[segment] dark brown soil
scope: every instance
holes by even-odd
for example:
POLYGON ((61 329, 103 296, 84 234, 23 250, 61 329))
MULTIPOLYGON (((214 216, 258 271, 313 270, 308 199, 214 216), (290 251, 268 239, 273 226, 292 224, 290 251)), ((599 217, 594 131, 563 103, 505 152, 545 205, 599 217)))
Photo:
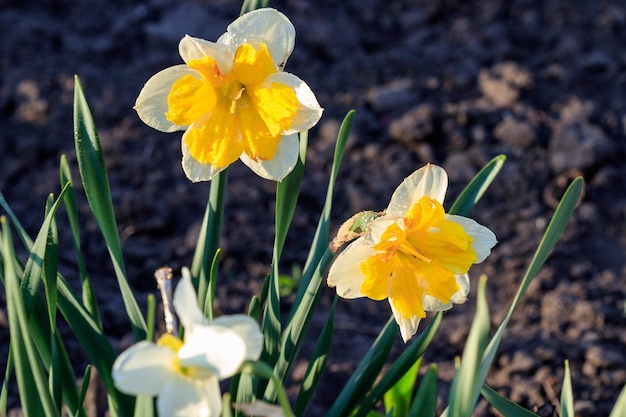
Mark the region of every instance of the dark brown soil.
MULTIPOLYGON (((321 123, 311 131, 304 187, 283 260, 284 272, 304 260, 323 202, 338 125, 349 108, 358 112, 338 183, 333 218, 337 224, 361 209, 383 209, 397 183, 428 161, 446 167, 451 181, 447 206, 473 175, 495 155, 506 154, 505 168, 472 215, 495 232, 500 242, 488 260, 471 271, 474 282, 481 273, 489 274, 488 293, 494 328, 501 322, 557 202, 571 177, 585 176, 586 195, 555 252, 530 288, 512 321, 487 382, 514 401, 531 408, 559 401, 564 359, 570 360, 578 416, 607 416, 626 378, 626 256, 626 7, 622 0, 484 0, 480 1, 430 0, 284 0, 271 3, 292 19, 298 33, 296 48, 286 67, 309 83, 325 110, 321 123)), ((0 15, 0 189, 32 235, 39 229, 46 195, 58 191, 59 155, 66 154, 75 168, 72 133, 73 74, 80 75, 99 130, 106 159, 128 273, 142 307, 147 294, 156 290, 152 272, 164 263, 178 269, 190 263, 210 184, 190 184, 180 166, 180 134, 161 134, 142 124, 131 107, 142 85, 156 71, 181 62, 176 45, 185 33, 214 41, 239 14, 239 0, 185 0, 179 1, 1 0, 0 15)), ((243 312, 251 295, 259 293, 271 259, 274 184, 256 177, 238 163, 230 171, 217 306, 220 312, 243 312)), ((322 415, 390 315, 387 302, 341 300, 338 307, 334 343, 325 380, 310 415, 322 415)), ((83 247, 102 308, 105 327, 116 344, 130 332, 106 249, 81 196, 83 247)), ((451 381, 454 357, 461 353, 474 310, 473 299, 447 313, 425 362, 438 362, 441 381, 451 381)), ((61 222, 61 269, 74 283, 77 279, 76 263, 66 227, 61 222)), ((8 343, 6 307, 0 302, 0 360, 4 365, 8 343)), ((312 330, 315 334, 322 324, 334 291, 325 289, 312 330)), ((79 374, 84 367, 79 349, 70 341, 79 374)), ((493 415, 489 407, 481 403, 475 416, 493 415)), ((295 382, 306 360, 304 356, 296 367, 295 382)), ((445 384, 441 391, 441 405, 446 401, 445 384)), ((394 355, 404 347, 399 341, 394 355)), ((13 394, 10 407, 18 405, 13 394)))

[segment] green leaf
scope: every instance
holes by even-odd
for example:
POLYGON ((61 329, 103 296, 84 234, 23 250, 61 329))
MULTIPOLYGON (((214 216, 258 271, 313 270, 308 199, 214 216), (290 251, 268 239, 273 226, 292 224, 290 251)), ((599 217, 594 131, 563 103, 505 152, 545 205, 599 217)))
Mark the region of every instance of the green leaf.
POLYGON ((330 349, 334 326, 334 316, 338 297, 335 295, 327 320, 317 341, 313 352, 310 358, 296 401, 294 409, 296 416, 302 416, 305 414, 307 407, 314 395, 323 374, 330 349))
MULTIPOLYGON (((79 404, 83 404, 89 387, 89 385, 91 378, 91 370, 92 368, 91 364, 87 365, 87 366, 83 375, 80 391, 79 398, 79 404)), ((76 411, 76 413, 74 413, 74 417, 79 417, 80 413, 80 411, 76 411)))
POLYGON ((484 380, 480 380, 479 372, 480 362, 483 356, 489 335, 490 320, 488 307, 485 294, 485 290, 487 278, 483 274, 479 281, 477 296, 477 304, 475 316, 465 346, 458 375, 458 381, 455 385, 455 389, 451 389, 449 404, 449 412, 452 417, 471 417, 475 404, 473 394, 476 389, 476 384, 482 386, 484 380))
POLYGON ((96 321, 101 325, 101 319, 99 315, 99 310, 96 297, 88 274, 86 265, 81 250, 80 231, 77 206, 73 184, 71 171, 66 156, 62 154, 60 162, 60 183, 62 188, 69 187, 63 196, 63 202, 65 206, 72 234, 73 241, 82 287, 82 294, 83 302, 88 310, 96 321))
POLYGON ((374 388, 365 398, 357 416, 363 416, 363 413, 372 409, 384 394, 387 391, 396 384, 413 364, 417 363, 434 337, 442 319, 442 312, 438 312, 426 329, 420 333, 394 362, 380 380, 380 381, 374 388))
POLYGON ((244 0, 240 14, 241 15, 252 11, 256 9, 268 7, 269 5, 269 0, 244 0))
POLYGON ((449 213, 458 215, 467 216, 486 191, 502 168, 506 160, 506 155, 499 155, 494 158, 482 168, 476 176, 469 183, 458 197, 452 207, 450 208, 449 213))
POLYGON ((291 317, 304 294, 308 286, 308 282, 313 275, 321 259, 327 251, 330 231, 330 219, 332 208, 334 189, 343 156, 354 121, 355 112, 352 109, 345 117, 340 127, 334 152, 333 162, 326 195, 323 211, 322 211, 305 265, 303 269, 302 278, 290 316, 291 317))
POLYGON ((338 396, 335 402, 325 417, 338 417, 347 415, 355 408, 365 392, 369 391, 380 372, 390 352, 392 346, 398 334, 398 327, 393 317, 391 317, 358 366, 338 396))
POLYGON ((626 415, 626 386, 625 384, 613 408, 609 417, 621 417, 625 415, 626 415))
MULTIPOLYGON (((216 175, 211 182, 210 189, 210 193, 192 262, 191 273, 197 290, 199 305, 207 307, 211 302, 207 300, 209 292, 209 287, 211 268, 216 258, 221 238, 228 174, 227 168, 216 175)), ((213 314, 213 312, 204 310, 205 315, 213 314)))
POLYGON ((394 417, 405 417, 408 413, 411 402, 413 391, 418 373, 419 368, 421 361, 421 356, 392 387, 385 393, 383 397, 386 411, 394 417))
POLYGON ((497 410, 506 417, 539 417, 538 415, 530 411, 507 399, 485 384, 484 384, 481 390, 482 396, 497 410))
MULTIPOLYGON (((8 389, 8 382, 12 373, 13 369, 13 358, 12 349, 9 342, 8 353, 6 363, 5 373, 0 394, 0 416, 7 416, 8 389)), ((3 240, 5 238, 1 237, 3 240)), ((4 266, 2 269, 4 270, 4 266)))
MULTIPOLYGON (((302 132, 300 138, 299 157, 295 167, 283 181, 277 184, 276 194, 275 237, 273 248, 272 270, 269 279, 269 288, 268 297, 264 312, 262 324, 264 335, 265 348, 262 357, 263 361, 270 365, 274 365, 280 353, 281 328, 280 315, 280 296, 279 273, 279 263, 289 227, 291 223, 295 209, 303 176, 308 138, 308 132, 302 132)), ((272 393, 270 398, 276 394, 272 393)))
POLYGON ((9 322, 10 342, 14 358, 15 373, 19 389, 21 402, 25 415, 32 417, 60 416, 60 411, 61 404, 56 405, 48 389, 45 376, 40 365, 40 360, 33 342, 29 336, 29 313, 23 297, 29 295, 20 289, 20 280, 14 268, 14 263, 10 261, 16 254, 8 252, 13 247, 8 226, 4 217, 0 217, 0 224, 2 228, 4 241, 2 247, 2 255, 5 260, 4 265, 4 278, 6 289, 7 306, 9 322))
MULTIPOLYGON (((526 272, 514 299, 503 321, 490 341, 486 349, 480 366, 479 375, 473 396, 474 405, 480 394, 480 390, 496 353, 506 328, 514 311, 520 302, 528 287, 537 274, 558 241, 571 217, 579 199, 582 191, 583 181, 581 177, 577 177, 569 186, 560 202, 532 260, 526 272)), ((448 410, 444 410, 442 417, 448 416, 448 410)))
MULTIPOLYGON (((110 401, 109 411, 113 417, 117 416, 118 410, 123 411, 122 415, 127 416, 131 414, 127 411, 132 408, 132 401, 130 397, 124 396, 119 397, 110 376, 110 370, 116 355, 107 337, 83 305, 76 294, 60 274, 57 283, 58 288, 57 301, 59 309, 66 319, 73 330, 86 353, 97 368, 106 386, 110 401)), ((43 301, 37 291, 37 297, 33 299, 34 309, 29 324, 30 328, 29 333, 35 342, 45 366, 50 366, 51 356, 51 349, 48 337, 50 330, 43 301)), ((79 409, 83 416, 82 404, 78 402, 78 396, 74 373, 66 351, 59 351, 63 373, 64 401, 72 413, 79 409)), ((0 197, 0 204, 7 212, 18 233, 18 235, 26 250, 36 247, 43 254, 42 244, 33 242, 19 222, 4 199, 0 197)), ((12 258, 4 260, 12 263, 14 268, 21 268, 13 249, 9 248, 4 252, 11 253, 12 258)), ((40 230, 38 240, 48 235, 40 230)), ((58 345, 62 346, 61 337, 57 335, 58 345)), ((47 215, 52 216, 54 210, 54 205, 47 215)), ((59 197, 59 201, 63 197, 65 189, 59 197)))
MULTIPOLYGON (((328 249, 325 255, 321 260, 313 276, 308 282, 308 286, 304 296, 299 302, 292 317, 289 320, 282 335, 280 343, 280 355, 274 367, 274 372, 279 380, 283 382, 288 374, 301 347, 313 314, 318 301, 323 280, 334 256, 328 249)), ((276 393, 272 383, 270 383, 265 391, 264 398, 268 401, 273 401, 275 397, 276 393)))
POLYGON ((254 362, 245 362, 241 368, 241 373, 254 375, 258 377, 271 380, 277 388, 277 396, 279 404, 282 406, 285 417, 294 417, 293 411, 291 409, 287 395, 281 383, 275 375, 271 367, 262 361, 258 361, 254 362))
POLYGON ((146 324, 132 292, 128 284, 111 197, 109 184, 100 144, 93 119, 83 92, 79 78, 75 76, 74 109, 74 132, 76 153, 80 172, 84 189, 88 202, 105 240, 113 265, 124 303, 136 340, 144 340, 146 333, 146 324))
POLYGON ((561 403, 560 414, 561 417, 575 417, 574 408, 574 402, 572 386, 570 371, 569 366, 569 361, 565 359, 565 370, 560 402, 561 403))
POLYGON ((408 414, 408 417, 434 417, 436 413, 438 388, 437 372, 437 368, 436 364, 432 364, 427 371, 422 379, 408 414))

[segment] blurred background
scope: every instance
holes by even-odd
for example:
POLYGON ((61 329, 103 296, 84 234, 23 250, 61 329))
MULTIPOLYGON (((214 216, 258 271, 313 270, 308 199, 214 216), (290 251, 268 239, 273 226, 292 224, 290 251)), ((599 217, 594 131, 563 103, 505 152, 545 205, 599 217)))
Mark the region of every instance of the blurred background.
MULTIPOLYGON (((333 218, 336 225, 360 210, 382 210, 400 181, 428 161, 445 166, 450 178, 447 208, 475 173, 495 155, 507 155, 507 165, 471 216, 494 231, 500 242, 487 261, 470 271, 474 284, 481 273, 489 274, 488 293, 494 327, 501 322, 557 203, 572 177, 584 175, 586 194, 555 252, 530 289, 512 321, 487 382, 505 396, 531 409, 559 401, 564 359, 570 360, 578 416, 607 416, 626 378, 626 181, 626 6, 622 0, 474 0, 283 0, 270 3, 290 17, 297 31, 296 47, 285 68, 309 83, 326 113, 310 134, 304 185, 283 258, 284 273, 303 263, 323 204, 337 131, 348 109, 358 111, 337 186, 333 218)), ((240 0, 32 0, 0 0, 0 191, 33 236, 41 224, 46 195, 59 192, 58 169, 60 154, 67 154, 79 183, 73 147, 72 110, 74 75, 80 76, 102 142, 129 276, 142 307, 147 294, 156 292, 153 271, 166 263, 177 272, 190 263, 209 190, 209 183, 191 184, 180 167, 180 134, 163 134, 142 124, 132 107, 143 84, 157 71, 182 62, 176 47, 185 34, 214 41, 239 14, 240 0)), ((244 312, 252 294, 259 294, 271 260, 275 187, 238 163, 230 168, 217 300, 218 313, 244 312)), ((322 415, 390 315, 388 303, 368 300, 340 301, 336 318, 336 332, 324 386, 310 415, 322 415)), ((83 197, 79 195, 84 251, 100 302, 106 330, 120 348, 128 345, 130 332, 105 246, 83 197)), ((469 302, 448 312, 424 362, 439 362, 442 402, 453 373, 453 358, 461 353, 474 311, 473 292, 469 302)), ((65 276, 77 283, 76 261, 61 210, 61 268, 65 276)), ((3 368, 8 345, 6 305, 0 291, 0 362, 3 368)), ((334 291, 327 289, 322 295, 319 320, 313 322, 312 335, 322 324, 334 291)), ((292 390, 296 389, 306 365, 306 355, 294 372, 292 390)), ((82 375, 81 350, 76 346, 77 369, 82 375)), ((494 415, 483 403, 475 415, 494 415)), ((399 338, 394 355, 404 348, 399 338)))

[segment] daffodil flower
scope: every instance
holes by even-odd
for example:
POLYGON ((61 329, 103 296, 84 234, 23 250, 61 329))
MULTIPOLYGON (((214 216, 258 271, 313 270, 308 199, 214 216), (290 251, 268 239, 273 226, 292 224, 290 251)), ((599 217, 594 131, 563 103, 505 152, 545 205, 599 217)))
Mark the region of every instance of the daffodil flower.
POLYGON ((158 73, 149 79, 138 96, 135 107, 139 116, 147 125, 164 132, 186 130, 182 139, 183 168, 190 181, 209 180, 239 158, 261 177, 280 181, 292 170, 297 161, 299 150, 297 133, 308 130, 318 122, 323 112, 314 94, 306 83, 294 75, 282 70, 295 45, 295 29, 286 16, 270 7, 253 11, 242 16, 229 25, 226 32, 215 42, 186 36, 180 41, 179 52, 185 64, 173 66, 158 73))
POLYGON ((400 328, 402 337, 405 342, 417 331, 420 320, 426 316, 426 311, 437 311, 450 309, 453 303, 462 303, 466 301, 470 286, 468 272, 472 264, 480 263, 486 258, 497 241, 495 235, 487 228, 468 218, 456 215, 446 214, 442 205, 447 188, 447 173, 436 165, 427 165, 406 178, 394 193, 384 215, 372 221, 363 235, 351 243, 339 254, 329 270, 328 283, 330 287, 335 287, 339 296, 346 298, 367 297, 376 300, 388 299, 394 316, 400 328))
POLYGON ((247 315, 222 316, 209 323, 198 307, 196 296, 188 269, 183 269, 183 278, 176 288, 173 303, 181 322, 185 329, 185 341, 181 340, 170 334, 163 334, 155 344, 149 341, 142 341, 132 346, 118 357, 113 366, 112 374, 115 385, 120 391, 131 395, 158 396, 157 407, 160 416, 185 417, 193 416, 204 417, 216 417, 221 415, 222 403, 219 384, 219 380, 233 376, 245 360, 258 360, 263 346, 263 337, 257 322, 247 315))

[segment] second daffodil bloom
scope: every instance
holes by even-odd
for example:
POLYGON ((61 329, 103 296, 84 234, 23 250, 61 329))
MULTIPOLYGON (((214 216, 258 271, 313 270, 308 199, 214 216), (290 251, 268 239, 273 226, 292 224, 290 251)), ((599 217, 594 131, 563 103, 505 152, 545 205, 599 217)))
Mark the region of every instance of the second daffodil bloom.
POLYGON ((150 78, 140 93, 135 106, 139 116, 147 125, 164 132, 186 130, 182 139, 183 168, 188 178, 194 181, 209 180, 239 158, 261 177, 280 181, 294 168, 299 154, 298 133, 310 129, 319 121, 322 111, 314 94, 306 83, 294 75, 282 70, 295 45, 295 28, 286 16, 270 7, 245 14, 228 26, 227 32, 214 42, 186 36, 180 41, 179 52, 185 64, 173 66, 162 71, 150 78))
POLYGON ((400 328, 402 337, 405 342, 417 331, 420 320, 426 316, 426 311, 437 311, 450 309, 453 303, 462 303, 466 301, 470 286, 468 272, 472 264, 480 263, 486 258, 497 241, 495 235, 487 228, 470 219, 461 216, 446 214, 442 205, 447 188, 447 173, 436 165, 427 165, 406 178, 395 191, 384 214, 371 222, 362 236, 350 243, 344 251, 339 254, 329 271, 328 285, 337 288, 337 295, 346 298, 367 297, 376 300, 388 299, 394 316, 400 328))
POLYGON ((132 346, 118 357, 113 366, 112 374, 115 385, 121 392, 133 395, 158 396, 157 407, 160 416, 183 417, 216 417, 221 415, 222 403, 219 384, 219 380, 235 375, 244 361, 259 359, 263 345, 263 338, 258 322, 246 315, 221 316, 210 323, 198 307, 196 296, 188 269, 183 269, 183 278, 176 288, 173 303, 185 332, 184 341, 170 334, 163 334, 156 343, 142 341, 132 346))

